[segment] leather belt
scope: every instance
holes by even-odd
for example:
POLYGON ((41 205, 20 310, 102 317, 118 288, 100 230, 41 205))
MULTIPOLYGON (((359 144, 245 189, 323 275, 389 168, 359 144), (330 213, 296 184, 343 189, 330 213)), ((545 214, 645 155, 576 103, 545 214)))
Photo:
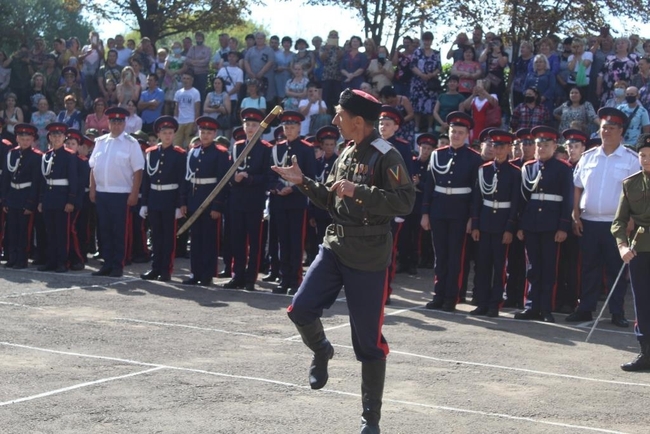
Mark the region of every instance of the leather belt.
POLYGON ((390 224, 383 225, 363 226, 346 226, 338 224, 330 224, 327 228, 327 232, 335 234, 338 238, 351 237, 359 237, 370 236, 385 235, 391 231, 390 224))
POLYGON ((151 187, 152 190, 161 191, 167 191, 174 190, 179 188, 179 184, 174 183, 172 184, 156 185, 152 184, 151 187))
POLYGON ((538 193, 534 193, 532 194, 531 195, 531 199, 536 200, 543 201, 562 202, 563 200, 563 196, 559 195, 552 194, 538 193))
POLYGON ((11 187, 18 190, 28 188, 32 186, 32 182, 19 183, 15 183, 11 182, 11 187))
POLYGON ((46 181, 47 185, 52 186, 67 186, 70 184, 69 183, 68 179, 46 179, 46 181))
POLYGON ((213 184, 217 183, 217 178, 215 177, 213 178, 192 178, 191 181, 193 184, 200 185, 213 184))
POLYGON ((511 202, 502 202, 486 200, 484 199, 482 204, 493 209, 506 209, 511 208, 511 202))
POLYGON ((468 194, 472 192, 472 189, 469 187, 462 187, 458 188, 446 187, 436 185, 434 189, 435 191, 446 194, 447 195, 453 195, 468 194))

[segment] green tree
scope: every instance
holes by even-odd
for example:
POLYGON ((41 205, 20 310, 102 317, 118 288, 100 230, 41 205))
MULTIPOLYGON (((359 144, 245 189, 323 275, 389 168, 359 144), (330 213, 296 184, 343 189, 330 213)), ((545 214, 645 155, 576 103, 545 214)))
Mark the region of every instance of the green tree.
POLYGON ((206 32, 242 23, 241 14, 247 10, 247 0, 107 0, 102 2, 90 2, 84 6, 90 12, 95 14, 104 19, 111 19, 122 18, 139 30, 141 35, 148 37, 154 42, 174 36, 188 34, 200 30, 206 32))

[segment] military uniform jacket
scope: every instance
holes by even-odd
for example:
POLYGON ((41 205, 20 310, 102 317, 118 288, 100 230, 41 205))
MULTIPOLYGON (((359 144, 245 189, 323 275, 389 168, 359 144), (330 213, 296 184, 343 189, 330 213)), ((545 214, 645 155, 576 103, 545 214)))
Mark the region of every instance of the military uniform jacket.
POLYGON ((309 197, 316 206, 328 210, 334 221, 334 225, 330 225, 323 242, 324 247, 331 249, 343 264, 349 267, 366 271, 380 271, 386 268, 391 261, 392 237, 390 230, 390 221, 396 216, 409 214, 415 201, 415 191, 401 155, 375 132, 359 143, 353 143, 343 150, 328 178, 323 184, 304 176, 303 183, 297 187, 309 197), (356 184, 354 196, 340 198, 328 189, 337 181, 345 178, 356 184))
POLYGON ((77 190, 78 192, 76 197, 75 210, 79 210, 83 206, 84 198, 89 194, 90 174, 90 168, 88 158, 80 155, 77 155, 78 160, 77 164, 78 180, 78 186, 77 190))
POLYGON ((402 157, 405 163, 406 168, 408 172, 409 176, 412 176, 414 171, 413 162, 413 154, 412 149, 408 141, 398 137, 393 136, 387 140, 398 151, 402 157))
POLYGON ((6 159, 7 155, 14 147, 13 145, 3 142, 0 136, 0 180, 5 169, 6 163, 6 159))
MULTIPOLYGON (((229 169, 230 163, 230 158, 227 149, 220 145, 215 145, 214 143, 203 148, 200 144, 188 151, 186 163, 185 188, 185 203, 190 213, 195 211, 207 197, 229 169)), ((224 188, 213 201, 208 211, 213 211, 224 212, 228 194, 228 188, 224 188)))
POLYGON ((428 215, 433 219, 452 219, 467 220, 470 216, 470 210, 472 199, 472 192, 476 184, 477 171, 483 161, 477 152, 466 146, 455 149, 451 145, 433 150, 431 155, 429 167, 424 186, 424 192, 422 204, 422 213, 428 215))
POLYGON ((423 161, 417 157, 413 157, 413 161, 412 165, 413 169, 413 175, 419 182, 415 185, 415 190, 416 194, 415 203, 412 213, 417 213, 417 215, 421 215, 422 209, 422 204, 424 192, 424 188, 426 180, 430 162, 430 158, 423 161))
POLYGON ((3 206, 6 206, 10 208, 23 209, 34 211, 38 204, 39 194, 39 190, 42 178, 41 169, 40 165, 42 153, 39 151, 30 147, 24 150, 19 147, 14 147, 7 155, 3 162, 2 189, 3 206))
MULTIPOLYGON (((285 140, 275 145, 271 150, 271 164, 276 166, 291 165, 292 156, 296 156, 300 167, 304 175, 313 179, 315 175, 315 158, 313 146, 299 138, 290 142, 285 140)), ((271 194, 270 207, 271 212, 275 209, 306 209, 308 204, 307 198, 301 194, 297 186, 293 185, 292 188, 293 192, 285 196, 281 196, 276 194, 271 194)), ((270 177, 269 190, 279 190, 288 185, 292 186, 281 179, 275 172, 270 172, 270 177)))
POLYGON ((477 229, 483 232, 492 233, 501 233, 506 232, 515 233, 517 226, 518 203, 521 196, 520 190, 521 186, 521 172, 519 168, 507 161, 500 163, 493 161, 483 164, 479 169, 476 187, 473 192, 472 221, 472 230, 477 229))
POLYGON ((181 206, 184 202, 184 182, 187 158, 186 151, 179 147, 171 145, 164 149, 161 144, 147 149, 145 156, 145 167, 141 189, 142 194, 141 203, 151 211, 157 211, 172 210, 181 206))
POLYGON ((40 191, 40 200, 43 210, 63 210, 66 204, 76 205, 79 192, 78 184, 79 180, 79 176, 77 164, 79 160, 76 153, 62 146, 58 150, 51 149, 42 155, 40 168, 43 176, 43 182, 40 191))
POLYGON ((640 171, 624 180, 618 207, 611 227, 611 231, 616 240, 618 245, 625 244, 629 246, 631 241, 628 238, 626 232, 627 225, 630 218, 634 221, 635 228, 632 234, 636 233, 637 228, 641 226, 645 228, 645 233, 641 234, 637 237, 637 243, 635 247, 635 251, 640 252, 650 252, 650 176, 642 171, 640 171))
MULTIPOLYGON (((237 172, 246 172, 249 176, 243 179, 239 182, 235 182, 234 177, 230 182, 231 187, 229 200, 231 209, 239 211, 260 211, 264 209, 266 198, 266 194, 271 170, 270 153, 271 144, 264 140, 260 140, 254 144, 244 163, 238 167, 237 172)), ((232 158, 233 162, 243 151, 246 145, 246 140, 236 141, 232 149, 232 158)))
MULTIPOLYGON (((335 165, 339 155, 333 154, 327 159, 323 156, 316 160, 315 168, 315 181, 322 183, 327 180, 331 171, 335 165)), ((309 216, 319 220, 327 220, 331 218, 327 210, 317 207, 310 199, 309 204, 309 216)))
POLYGON ((571 169, 568 164, 555 158, 551 158, 544 162, 533 160, 526 162, 522 167, 522 177, 521 190, 523 199, 520 203, 520 229, 535 232, 541 232, 562 230, 568 233, 571 227, 571 215, 573 204, 574 187, 571 169))

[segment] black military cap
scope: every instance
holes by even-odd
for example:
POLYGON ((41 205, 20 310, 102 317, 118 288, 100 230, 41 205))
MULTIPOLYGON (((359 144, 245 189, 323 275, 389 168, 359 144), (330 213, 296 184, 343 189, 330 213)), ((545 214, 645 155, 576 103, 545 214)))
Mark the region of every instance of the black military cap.
POLYGON ((38 131, 36 127, 30 124, 24 123, 18 123, 20 124, 16 124, 14 128, 14 132, 16 136, 25 135, 30 135, 34 137, 36 140, 38 137, 38 131))
POLYGON ((340 131, 336 127, 329 125, 321 127, 316 134, 317 141, 321 142, 328 139, 333 139, 337 142, 340 137, 340 131))
POLYGON ((545 141, 550 140, 557 141, 559 137, 559 133, 553 128, 546 126, 537 126, 531 129, 531 133, 533 137, 534 137, 536 141, 545 141))
POLYGON ((567 142, 573 142, 578 141, 583 143, 587 143, 588 137, 585 133, 580 130, 576 129, 567 129, 562 132, 562 135, 567 142))
POLYGON ((463 112, 457 111, 448 114, 446 118, 446 123, 451 126, 463 126, 469 129, 474 128, 474 122, 471 116, 463 112))
POLYGON ((155 132, 157 133, 166 128, 170 128, 174 130, 175 133, 178 129, 178 123, 176 119, 172 116, 161 116, 155 120, 153 127, 155 132))
POLYGON ((605 121, 605 125, 614 125, 623 126, 627 124, 628 118, 626 114, 620 110, 612 107, 604 107, 598 110, 598 116, 600 119, 605 121))
POLYGON ((208 130, 215 130, 215 131, 219 129, 219 125, 216 119, 212 118, 208 116, 200 116, 196 121, 196 123, 199 129, 208 130))
POLYGON ((234 128, 232 132, 232 136, 235 141, 245 140, 246 138, 246 134, 243 128, 244 127, 239 126, 239 127, 234 128))
POLYGON ((488 139, 489 135, 490 132, 496 128, 492 127, 489 127, 484 129, 483 129, 479 135, 479 140, 480 142, 484 142, 488 139))
POLYGON ((356 116, 360 116, 366 120, 370 121, 374 121, 378 120, 382 107, 380 102, 373 96, 360 90, 346 88, 340 95, 339 104, 342 108, 356 116))
POLYGON ((75 139, 79 145, 81 145, 83 141, 83 137, 82 132, 76 129, 69 129, 71 128, 67 129, 65 133, 66 137, 66 139, 75 139))
POLYGON ((305 120, 305 116, 301 114, 301 113, 297 111, 288 110, 283 112, 280 116, 280 121, 282 125, 302 124, 300 123, 305 120))
POLYGON ((496 129, 491 129, 488 134, 494 146, 508 145, 512 145, 516 137, 514 134, 504 130, 496 129))
POLYGON ((385 120, 383 119, 393 120, 398 126, 402 125, 404 119, 402 115, 399 110, 392 106, 388 105, 383 105, 379 116, 379 120, 385 120))
POLYGON ((636 143, 636 149, 639 150, 646 147, 650 147, 650 133, 644 133, 639 136, 636 143))
POLYGON ((438 143, 438 140, 433 134, 429 133, 423 133, 418 136, 416 140, 416 144, 419 146, 427 145, 436 148, 438 143))

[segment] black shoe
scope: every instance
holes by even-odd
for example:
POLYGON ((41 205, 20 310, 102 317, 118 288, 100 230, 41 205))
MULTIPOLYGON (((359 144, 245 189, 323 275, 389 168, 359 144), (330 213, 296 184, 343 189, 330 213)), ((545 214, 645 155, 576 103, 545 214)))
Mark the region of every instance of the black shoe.
POLYGON ((418 274, 416 266, 410 266, 408 269, 408 274, 413 276, 418 274))
POLYGON ((44 265, 42 265, 37 268, 37 271, 42 272, 52 271, 56 270, 56 266, 44 265))
POLYGON ((146 255, 143 255, 135 257, 132 260, 133 263, 148 263, 150 260, 150 256, 146 255))
POLYGON ((57 273, 64 273, 68 271, 67 267, 65 265, 61 265, 55 268, 57 269, 53 270, 57 273))
POLYGON ((398 264, 395 272, 397 274, 402 274, 407 273, 409 269, 410 268, 403 264, 398 264))
POLYGON ((499 312, 498 308, 489 308, 486 314, 485 315, 492 318, 499 317, 499 312))
POLYGON ((272 289, 272 293, 277 294, 281 294, 286 295, 288 290, 288 287, 280 285, 278 285, 278 286, 272 289))
POLYGON ((470 305, 474 306, 478 306, 478 301, 473 297, 470 302, 470 305))
POLYGON ((442 310, 446 312, 454 312, 456 309, 456 303, 455 303, 452 301, 445 301, 442 306, 442 310))
POLYGON ((200 283, 199 279, 196 277, 192 277, 188 279, 182 281, 182 284, 189 285, 196 285, 200 283))
POLYGON ((97 253, 94 253, 92 257, 95 259, 101 259, 101 255, 100 252, 95 252, 97 253))
POLYGON ((554 323, 556 322, 554 317, 551 312, 542 312, 541 315, 541 320, 544 322, 550 323, 554 323))
POLYGON ((524 311, 516 313, 514 316, 514 319, 521 320, 532 320, 541 319, 541 314, 539 311, 535 311, 531 309, 525 309, 524 311))
POLYGON ((298 290, 298 287, 290 287, 287 292, 288 295, 292 296, 296 294, 298 290))
POLYGON ((366 419, 362 418, 361 423, 361 427, 360 434, 380 434, 380 428, 378 424, 370 424, 366 419))
POLYGON ((85 269, 85 267, 84 263, 77 263, 71 265, 70 268, 71 271, 80 271, 85 269))
POLYGON ((425 305, 426 310, 427 309, 434 310, 438 310, 442 309, 444 301, 440 300, 433 300, 429 302, 425 305))
POLYGON ((627 319, 625 318, 623 314, 613 314, 611 318, 611 321, 615 326, 623 328, 627 328, 629 327, 629 323, 627 319))
POLYGON ((171 274, 169 273, 161 273, 159 277, 158 276, 158 281, 165 282, 170 281, 171 279, 171 274))
POLYGON ((28 268, 28 267, 27 263, 17 263, 11 268, 16 269, 24 269, 28 268))
POLYGON ((630 372, 641 371, 646 371, 650 370, 650 343, 640 342, 641 348, 641 352, 634 361, 623 364, 621 367, 622 370, 630 372))
POLYGON ((103 266, 98 270, 96 271, 91 273, 92 276, 108 276, 111 272, 111 268, 109 267, 103 266))
POLYGON ((489 309, 486 307, 477 307, 477 308, 468 313, 474 316, 483 316, 487 315, 489 309))
POLYGON ((245 283, 243 282, 238 281, 234 279, 231 279, 231 280, 221 286, 226 289, 242 289, 245 287, 245 283))
POLYGON ((520 308, 522 304, 513 299, 508 299, 506 300, 505 300, 502 306, 505 308, 520 308))
POLYGON ((188 259, 190 256, 188 251, 186 250, 175 251, 175 258, 183 258, 188 259))
POLYGON ((593 320, 591 311, 583 311, 577 310, 572 313, 568 315, 565 319, 566 322, 582 322, 591 321, 593 320))
POLYGON ((328 380, 328 362, 334 357, 334 347, 326 340, 327 346, 319 352, 314 353, 309 370, 309 379, 310 387, 315 390, 323 388, 326 384, 328 380))
POLYGON ((391 297, 389 296, 387 296, 385 303, 385 305, 391 305, 392 303, 391 297))
POLYGON ((218 273, 217 276, 219 278, 230 278, 232 277, 232 273, 233 272, 224 270, 224 271, 218 273))
POLYGON ((264 282, 275 282, 277 281, 279 276, 276 274, 270 273, 272 274, 270 274, 266 276, 261 279, 264 282))
POLYGON ((245 288, 243 288, 247 291, 254 291, 256 290, 254 282, 249 282, 245 284, 245 288))
POLYGON ((118 278, 123 276, 123 270, 120 268, 116 268, 118 269, 112 269, 109 275, 107 276, 111 277, 118 278))
POLYGON ((213 282, 212 278, 208 278, 206 279, 201 279, 198 284, 198 285, 206 287, 209 286, 211 286, 213 282))
POLYGON ((153 270, 150 270, 140 275, 141 279, 146 280, 156 280, 160 275, 161 274, 157 271, 153 270))
POLYGON ((46 261, 42 259, 35 259, 32 261, 32 265, 37 266, 41 266, 46 265, 46 261))
POLYGON ((7 262, 4 266, 4 268, 13 268, 15 266, 15 262, 7 262))

